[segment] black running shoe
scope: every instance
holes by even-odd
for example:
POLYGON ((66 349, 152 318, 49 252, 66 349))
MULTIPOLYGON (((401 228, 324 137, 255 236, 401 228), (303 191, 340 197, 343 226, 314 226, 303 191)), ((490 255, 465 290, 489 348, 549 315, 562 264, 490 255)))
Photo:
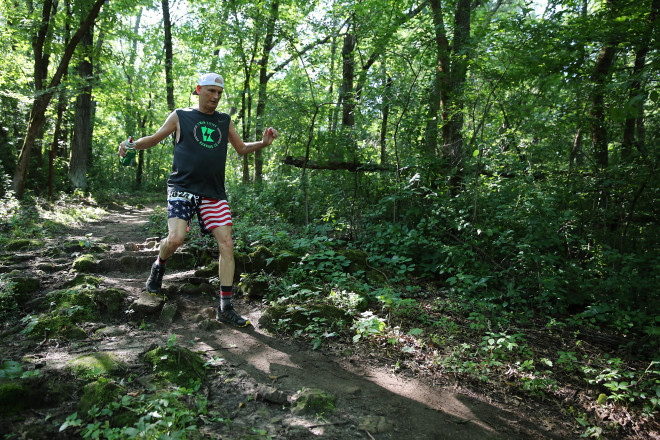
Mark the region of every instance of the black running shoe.
POLYGON ((217 309, 216 320, 233 325, 237 327, 245 327, 249 325, 250 321, 242 317, 234 310, 232 306, 226 306, 224 310, 221 310, 219 306, 217 309))
POLYGON ((161 290, 162 280, 165 270, 164 265, 160 265, 157 261, 152 264, 151 273, 146 283, 146 288, 148 292, 153 293, 157 293, 161 290))

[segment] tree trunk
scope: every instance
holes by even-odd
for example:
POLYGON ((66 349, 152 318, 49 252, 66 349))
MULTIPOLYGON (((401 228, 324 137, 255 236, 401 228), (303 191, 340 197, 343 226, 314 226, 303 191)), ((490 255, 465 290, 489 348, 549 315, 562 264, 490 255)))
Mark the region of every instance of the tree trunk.
POLYGON ((49 153, 48 189, 48 198, 52 200, 54 195, 54 164, 58 154, 60 143, 62 141, 65 130, 62 130, 64 115, 67 106, 66 95, 65 91, 60 91, 57 109, 57 118, 54 132, 53 139, 49 153))
MULTIPOLYGON (((260 79, 259 84, 258 100, 256 112, 256 121, 255 140, 261 139, 264 129, 263 122, 263 118, 265 111, 267 96, 267 84, 270 77, 268 74, 267 69, 270 53, 274 45, 274 40, 275 26, 279 16, 279 10, 280 0, 274 0, 271 4, 271 14, 267 22, 266 33, 263 48, 262 57, 259 63, 260 69, 259 75, 260 79)), ((263 162, 261 150, 255 152, 255 182, 261 183, 263 174, 263 162)))
POLYGON ((462 132, 464 121, 464 84, 466 79, 468 63, 471 55, 469 45, 471 23, 470 14, 470 0, 458 0, 456 4, 454 32, 449 89, 444 90, 442 102, 445 119, 443 126, 443 155, 449 159, 452 169, 451 187, 455 189, 462 178, 463 137, 462 132))
POLYGON ((385 84, 384 89, 383 97, 382 120, 381 124, 380 141, 380 160, 382 165, 385 165, 387 162, 386 145, 388 124, 388 118, 390 110, 390 95, 393 81, 391 76, 386 74, 385 84))
POLYGON ((71 154, 69 169, 69 178, 74 188, 86 189, 87 179, 86 181, 88 163, 90 158, 89 149, 91 143, 92 127, 92 91, 93 65, 91 61, 91 56, 93 41, 93 25, 81 40, 83 52, 88 56, 83 56, 78 68, 80 78, 86 83, 77 97, 74 121, 74 132, 72 137, 71 154))
POLYGON ((431 154, 437 152, 437 127, 439 112, 442 125, 442 156, 448 159, 452 175, 450 183, 452 188, 456 188, 461 179, 462 169, 463 140, 462 133, 464 118, 463 114, 464 106, 464 86, 470 54, 469 42, 471 23, 470 15, 471 7, 469 0, 457 0, 455 12, 454 39, 451 48, 445 30, 441 0, 430 0, 435 30, 434 36, 437 53, 435 74, 433 80, 432 91, 429 97, 429 108, 426 125, 425 138, 427 153, 431 154))
MULTIPOLYGON (((76 47, 84 35, 92 25, 96 19, 105 0, 96 0, 87 17, 66 46, 58 67, 53 76, 47 88, 37 87, 36 95, 32 107, 30 119, 28 124, 27 131, 13 178, 13 189, 17 197, 21 198, 24 194, 30 157, 30 152, 45 121, 45 113, 52 98, 54 89, 59 85, 68 67, 76 47)), ((38 44, 39 53, 42 53, 44 41, 38 44)), ((36 80, 34 85, 37 86, 36 80)))
POLYGON ((343 78, 341 95, 342 105, 342 128, 353 128, 355 123, 354 114, 355 109, 354 88, 354 53, 356 42, 356 37, 350 32, 345 35, 342 50, 342 60, 343 64, 342 77, 343 78))
POLYGON ((174 83, 172 70, 173 68, 173 50, 172 45, 171 22, 169 8, 169 0, 162 0, 164 29, 165 66, 166 86, 167 100, 168 108, 171 113, 175 108, 174 93, 174 83))
POLYGON ((608 136, 605 118, 605 106, 604 102, 605 98, 604 86, 615 56, 616 50, 613 46, 603 46, 601 49, 596 61, 591 79, 594 85, 594 89, 591 99, 590 124, 593 152, 596 164, 602 171, 608 167, 608 136))
POLYGON ((632 81, 629 87, 629 100, 632 112, 627 117, 624 126, 622 145, 622 158, 624 162, 630 162, 635 148, 643 155, 645 148, 644 109, 645 95, 641 79, 644 70, 646 59, 649 49, 649 41, 651 38, 651 29, 657 18, 658 12, 660 9, 660 0, 654 0, 652 4, 648 20, 649 27, 647 32, 644 33, 637 45, 632 75, 632 81))

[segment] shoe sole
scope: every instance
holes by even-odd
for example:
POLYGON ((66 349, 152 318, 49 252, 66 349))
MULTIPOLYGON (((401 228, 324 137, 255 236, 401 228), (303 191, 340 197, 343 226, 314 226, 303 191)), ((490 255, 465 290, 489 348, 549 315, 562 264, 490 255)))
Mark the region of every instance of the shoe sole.
POLYGON ((248 319, 245 324, 242 325, 231 322, 232 321, 225 320, 221 318, 216 318, 216 320, 222 323, 231 325, 238 328, 243 328, 248 326, 252 324, 251 323, 248 319))

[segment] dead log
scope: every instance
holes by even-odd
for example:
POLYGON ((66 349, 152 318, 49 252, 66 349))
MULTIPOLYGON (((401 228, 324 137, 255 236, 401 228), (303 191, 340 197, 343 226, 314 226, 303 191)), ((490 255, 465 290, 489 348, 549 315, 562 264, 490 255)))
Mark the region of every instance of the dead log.
POLYGON ((352 172, 363 172, 386 171, 395 171, 396 168, 390 165, 383 165, 375 163, 366 163, 352 162, 334 161, 330 160, 326 162, 307 161, 303 158, 295 158, 291 156, 287 156, 282 161, 283 164, 290 165, 300 168, 324 170, 344 170, 352 172))

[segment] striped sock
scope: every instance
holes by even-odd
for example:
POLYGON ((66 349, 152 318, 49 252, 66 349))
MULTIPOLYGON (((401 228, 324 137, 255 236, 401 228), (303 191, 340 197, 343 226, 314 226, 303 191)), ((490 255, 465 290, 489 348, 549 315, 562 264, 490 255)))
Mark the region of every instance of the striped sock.
POLYGON ((220 308, 221 310, 225 310, 225 308, 230 307, 232 304, 232 286, 221 286, 220 299, 220 308))
POLYGON ((166 264, 167 260, 162 260, 160 256, 158 256, 156 261, 159 265, 164 266, 166 264))

